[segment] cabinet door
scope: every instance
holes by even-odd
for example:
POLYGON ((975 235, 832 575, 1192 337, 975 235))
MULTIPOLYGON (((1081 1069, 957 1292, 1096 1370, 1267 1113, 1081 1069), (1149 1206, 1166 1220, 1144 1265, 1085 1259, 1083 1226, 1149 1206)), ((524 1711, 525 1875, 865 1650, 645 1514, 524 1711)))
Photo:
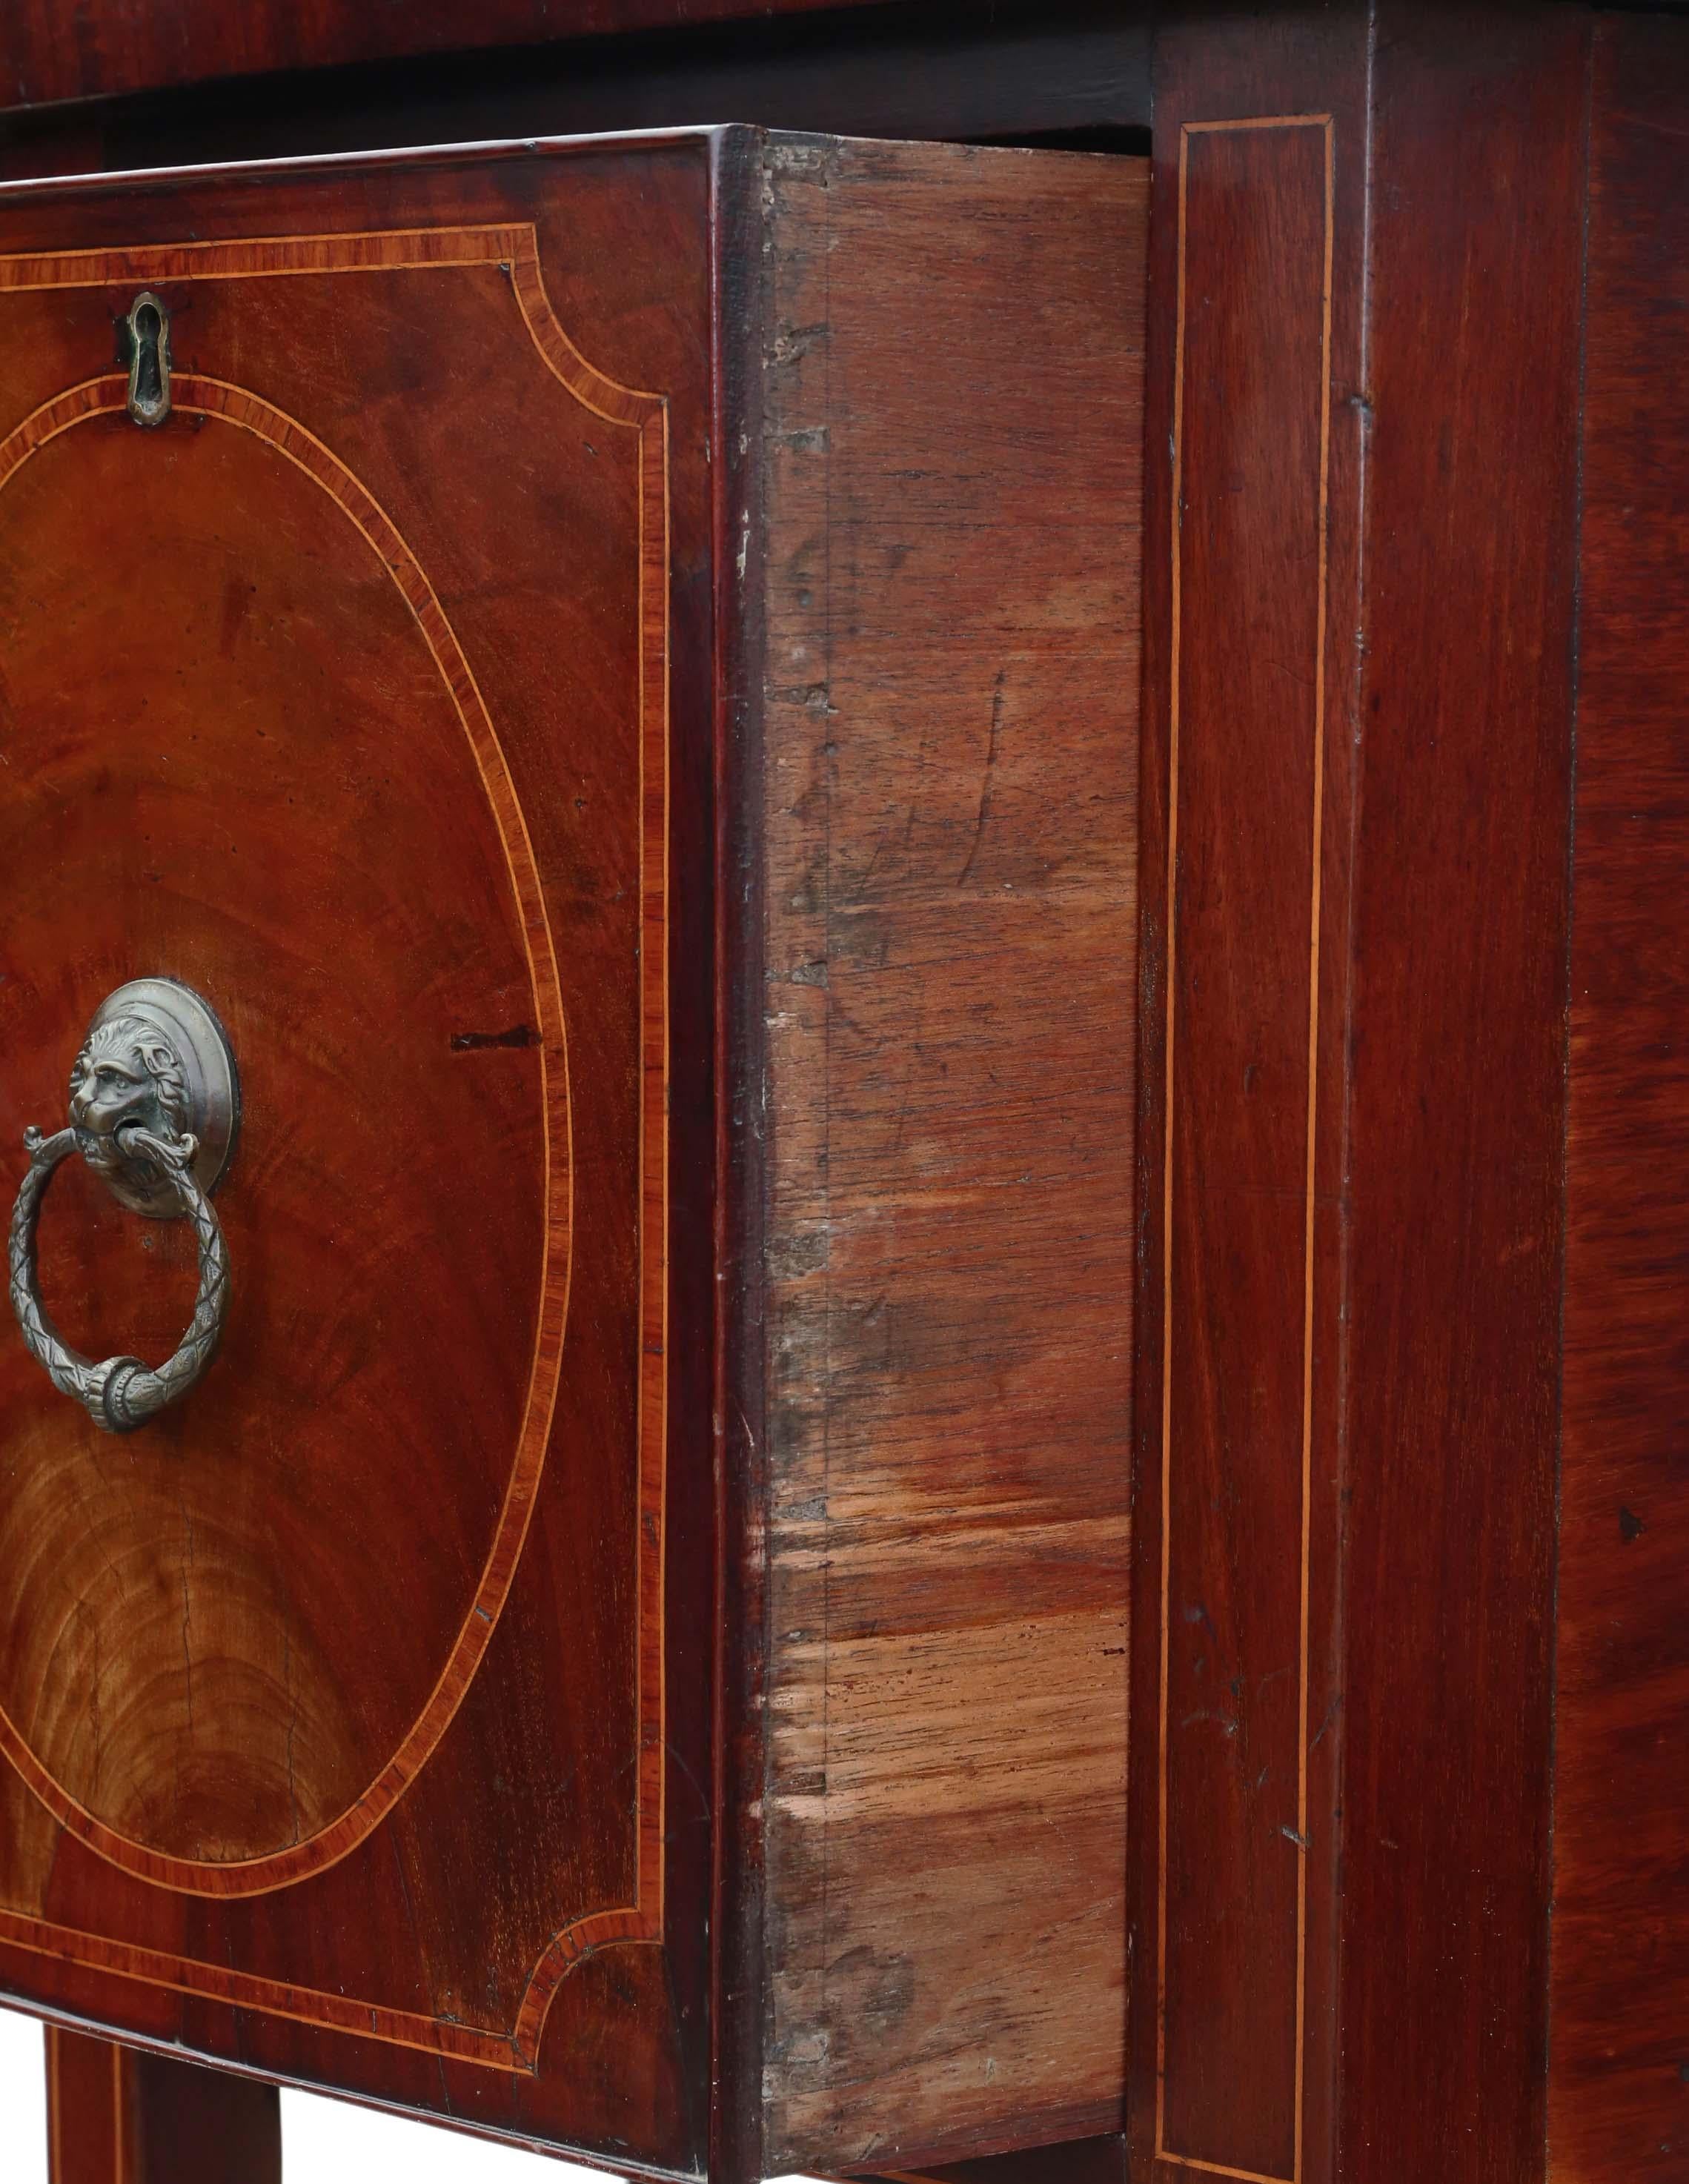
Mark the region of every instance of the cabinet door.
POLYGON ((674 2169, 699 2160, 708 1869, 708 1407, 698 1268, 670 1265, 669 1230, 707 1239, 711 1086, 705 971, 709 138, 151 177, 8 192, 0 210, 0 1112, 25 1342, 8 1322, 0 1355, 0 1981, 13 1996, 125 2032, 491 2127, 674 2169), (233 1065, 220 1125, 197 1079, 220 1029, 233 1065), (180 1136, 234 1138, 215 1190, 180 1136))

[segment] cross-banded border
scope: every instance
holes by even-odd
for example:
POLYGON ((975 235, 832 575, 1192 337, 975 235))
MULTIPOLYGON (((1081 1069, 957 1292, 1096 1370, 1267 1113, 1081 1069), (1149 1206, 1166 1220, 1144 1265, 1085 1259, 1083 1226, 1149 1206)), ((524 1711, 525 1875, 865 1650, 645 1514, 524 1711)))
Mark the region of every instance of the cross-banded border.
MULTIPOLYGON (((532 2072, 549 2000, 568 1970, 599 1947, 661 1938, 664 1800, 663 1593, 665 1541, 668 1184, 669 448, 666 398, 624 387, 591 366, 569 340, 549 305, 531 223, 239 239, 0 257, 0 292, 494 265, 506 273, 535 350, 577 403, 638 437, 641 941, 639 1485, 634 1543, 638 1597, 635 1902, 594 1912, 561 1928, 531 1971, 516 2025, 504 2031, 386 2008, 0 1910, 0 1943, 234 2006, 510 2071, 532 2072)), ((0 1749, 57 1818, 101 1856, 157 1886, 220 1898, 271 1892, 328 1867, 358 1847, 389 1814, 438 1745, 475 1675, 515 1576, 541 1476, 561 1358, 564 1311, 542 1314, 526 1429, 483 1576, 446 1667, 416 1724, 365 1796, 314 1837, 270 1857, 226 1866, 173 1858, 120 1837, 74 1803, 0 1716, 0 1749)), ((342 462, 301 426, 250 391, 192 375, 176 376, 176 406, 257 432, 328 491, 386 561, 450 689, 499 824, 521 917, 542 1037, 541 1067, 555 1072, 567 1116, 566 1045, 549 924, 521 809, 476 680, 436 594, 389 517, 342 462)), ((114 374, 66 390, 28 418, 0 450, 0 482, 40 447, 86 417, 125 407, 126 381, 114 374)), ((552 1173, 548 1083, 547 1283, 567 1306, 569 1178, 552 1173)))

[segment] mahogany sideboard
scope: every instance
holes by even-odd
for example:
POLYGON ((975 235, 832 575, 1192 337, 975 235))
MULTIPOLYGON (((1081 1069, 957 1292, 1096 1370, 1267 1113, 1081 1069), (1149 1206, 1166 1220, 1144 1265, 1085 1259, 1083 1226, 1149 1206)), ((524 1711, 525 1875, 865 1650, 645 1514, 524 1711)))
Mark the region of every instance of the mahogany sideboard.
POLYGON ((0 1090, 13 1308, 0 1338, 0 1993, 47 2020, 54 2184, 275 2184, 278 2084, 308 2085, 636 2176, 745 2183, 787 2170, 985 2184, 1689 2184, 1689 1635, 1675 1542, 1689 1519, 1689 950, 1678 894, 1689 858, 1689 21, 1565 4, 1265 7, 516 0, 370 10, 338 0, 19 0, 0 34, 0 1090))

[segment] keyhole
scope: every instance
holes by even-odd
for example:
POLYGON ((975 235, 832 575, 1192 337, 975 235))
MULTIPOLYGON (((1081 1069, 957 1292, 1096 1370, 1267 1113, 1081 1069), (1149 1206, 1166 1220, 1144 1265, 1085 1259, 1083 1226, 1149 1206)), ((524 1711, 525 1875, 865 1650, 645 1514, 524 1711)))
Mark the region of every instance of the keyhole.
POLYGON ((127 320, 131 361, 127 409, 133 421, 148 426, 163 423, 170 409, 170 367, 168 312, 155 294, 145 291, 136 298, 127 320))
POLYGON ((136 399, 138 405, 149 411, 157 409, 162 396, 163 379, 159 349, 163 322, 156 305, 144 304, 137 308, 134 323, 137 353, 136 365, 136 399))

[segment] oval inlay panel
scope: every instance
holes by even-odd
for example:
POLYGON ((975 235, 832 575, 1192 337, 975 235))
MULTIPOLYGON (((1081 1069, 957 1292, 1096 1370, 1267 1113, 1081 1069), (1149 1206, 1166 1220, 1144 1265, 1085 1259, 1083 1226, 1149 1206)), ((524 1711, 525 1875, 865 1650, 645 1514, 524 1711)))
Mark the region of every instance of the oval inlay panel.
MULTIPOLYGON (((380 509, 332 454, 255 395, 178 374, 175 426, 150 434, 127 422, 120 378, 70 390, 0 446, 0 853, 8 910, 0 1011, 6 1123, 61 1124, 66 1072, 95 1003, 127 978, 168 974, 203 992, 227 1024, 242 1073, 242 1139, 218 1201, 234 1268, 227 1338, 206 1379, 175 1411, 122 1440, 103 1435, 46 1382, 13 1330, 0 1340, 0 1746, 59 1819, 106 1858, 154 1882, 208 1894, 254 1894, 321 1870, 368 1835, 425 1763, 482 1659, 513 1576, 544 1454, 560 1360, 568 1262, 568 1107, 561 1001, 538 882, 507 772, 470 671, 426 579, 380 509), (299 948, 299 901, 338 936, 332 958, 299 948), (109 613, 115 595, 148 599, 147 615, 109 613), (455 1633, 429 1652, 417 1630, 455 1633)), ((66 1338, 92 1355, 167 1353, 193 1295, 192 1233, 123 1213, 75 1161, 49 1191, 41 1224, 42 1286, 66 1338)))

